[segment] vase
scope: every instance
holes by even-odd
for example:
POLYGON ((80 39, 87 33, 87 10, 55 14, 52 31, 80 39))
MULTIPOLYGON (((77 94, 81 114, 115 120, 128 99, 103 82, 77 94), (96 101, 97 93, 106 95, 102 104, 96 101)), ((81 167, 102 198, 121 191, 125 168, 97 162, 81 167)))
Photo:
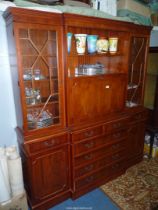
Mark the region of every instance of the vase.
POLYGON ((107 53, 109 44, 107 39, 104 37, 100 37, 97 41, 96 46, 97 52, 100 53, 107 53))
POLYGON ((70 33, 67 33, 67 48, 69 54, 71 50, 71 43, 72 37, 72 33, 68 32, 70 33))
POLYGON ((96 52, 96 44, 98 37, 98 35, 88 35, 87 37, 87 41, 88 53, 90 53, 91 54, 96 52))
POLYGON ((86 40, 87 34, 75 34, 76 44, 76 49, 78 54, 84 54, 85 53, 86 45, 86 40))
POLYGON ((109 51, 111 54, 115 54, 117 51, 118 42, 118 38, 116 37, 110 37, 109 40, 109 51))

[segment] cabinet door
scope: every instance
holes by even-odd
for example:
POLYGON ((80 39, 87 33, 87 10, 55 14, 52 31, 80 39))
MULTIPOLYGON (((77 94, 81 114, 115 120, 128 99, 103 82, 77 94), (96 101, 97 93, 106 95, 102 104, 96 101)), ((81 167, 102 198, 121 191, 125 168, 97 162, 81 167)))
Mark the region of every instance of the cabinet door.
POLYGON ((32 163, 32 169, 31 167, 32 173, 32 181, 33 181, 32 185, 33 197, 38 200, 41 200, 45 198, 51 196, 55 196, 58 192, 58 194, 66 190, 68 190, 69 184, 69 176, 68 172, 69 166, 68 156, 69 158, 68 151, 68 146, 64 146, 60 148, 52 151, 48 153, 43 154, 38 157, 33 158, 32 163))
POLYGON ((59 53, 62 58, 62 45, 58 45, 62 42, 62 32, 60 27, 56 26, 53 27, 35 24, 19 24, 15 29, 15 34, 17 47, 18 57, 19 77, 19 81, 23 114, 24 124, 24 130, 32 130, 49 127, 50 126, 63 126, 64 120, 64 116, 63 83, 62 62, 59 62, 59 53))
POLYGON ((84 77, 80 77, 69 79, 68 102, 68 116, 69 124, 78 124, 84 122, 100 120, 103 120, 106 115, 115 112, 120 111, 124 108, 125 94, 126 79, 125 75, 121 74, 123 75, 117 75, 109 76, 111 75, 104 76, 84 77))
POLYGON ((146 71, 146 60, 148 49, 148 38, 146 37, 137 37, 133 36, 131 42, 131 50, 130 65, 129 70, 128 87, 127 102, 127 106, 131 107, 134 106, 141 105, 143 104, 144 90, 144 83, 146 71))
POLYGON ((136 125, 131 125, 128 132, 128 139, 127 144, 128 142, 127 150, 129 159, 130 158, 135 157, 139 155, 143 155, 143 149, 145 133, 145 122, 140 122, 138 123, 134 124, 136 125))

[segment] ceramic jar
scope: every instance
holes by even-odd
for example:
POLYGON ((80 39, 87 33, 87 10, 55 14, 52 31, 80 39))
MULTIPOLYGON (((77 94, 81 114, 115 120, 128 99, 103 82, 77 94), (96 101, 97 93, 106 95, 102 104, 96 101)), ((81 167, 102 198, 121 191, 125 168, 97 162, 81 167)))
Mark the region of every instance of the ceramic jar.
POLYGON ((96 44, 96 49, 98 53, 107 53, 109 44, 108 41, 108 39, 104 37, 100 37, 97 41, 96 44))
POLYGON ((74 37, 75 35, 76 43, 76 49, 78 54, 84 54, 85 52, 86 44, 86 40, 87 34, 75 34, 74 37))
POLYGON ((96 44, 98 37, 98 35, 88 35, 87 38, 87 43, 88 53, 90 53, 91 54, 96 52, 96 44))
POLYGON ((67 33, 67 47, 68 53, 70 53, 71 47, 71 45, 72 33, 68 32, 70 33, 67 33))
POLYGON ((111 54, 115 54, 117 52, 118 42, 118 38, 116 37, 110 37, 109 40, 109 51, 111 54))

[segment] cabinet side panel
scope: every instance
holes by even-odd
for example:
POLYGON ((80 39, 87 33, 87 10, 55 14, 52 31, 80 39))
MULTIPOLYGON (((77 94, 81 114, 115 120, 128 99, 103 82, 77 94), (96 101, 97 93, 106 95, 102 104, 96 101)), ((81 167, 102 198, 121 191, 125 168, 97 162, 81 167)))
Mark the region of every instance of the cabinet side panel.
POLYGON ((13 25, 9 24, 7 27, 7 34, 8 44, 9 52, 10 70, 12 80, 12 84, 14 99, 15 108, 16 112, 16 116, 17 126, 21 128, 22 128, 23 124, 23 120, 21 106, 20 92, 18 84, 19 79, 18 78, 18 71, 16 55, 16 50, 14 36, 13 25))

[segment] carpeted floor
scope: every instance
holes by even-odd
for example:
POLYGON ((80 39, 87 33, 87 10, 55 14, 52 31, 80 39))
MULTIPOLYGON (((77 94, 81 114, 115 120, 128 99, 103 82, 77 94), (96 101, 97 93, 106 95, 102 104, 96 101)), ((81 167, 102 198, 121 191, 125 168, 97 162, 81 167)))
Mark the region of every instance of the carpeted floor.
POLYGON ((77 199, 73 201, 74 200, 69 199, 54 207, 48 210, 119 210, 119 209, 100 189, 97 189, 93 191, 84 195, 77 199))
POLYGON ((102 186, 101 188, 105 193, 107 195, 123 210, 158 210, 158 159, 145 159, 140 163, 128 169, 125 174, 110 182, 102 186))

